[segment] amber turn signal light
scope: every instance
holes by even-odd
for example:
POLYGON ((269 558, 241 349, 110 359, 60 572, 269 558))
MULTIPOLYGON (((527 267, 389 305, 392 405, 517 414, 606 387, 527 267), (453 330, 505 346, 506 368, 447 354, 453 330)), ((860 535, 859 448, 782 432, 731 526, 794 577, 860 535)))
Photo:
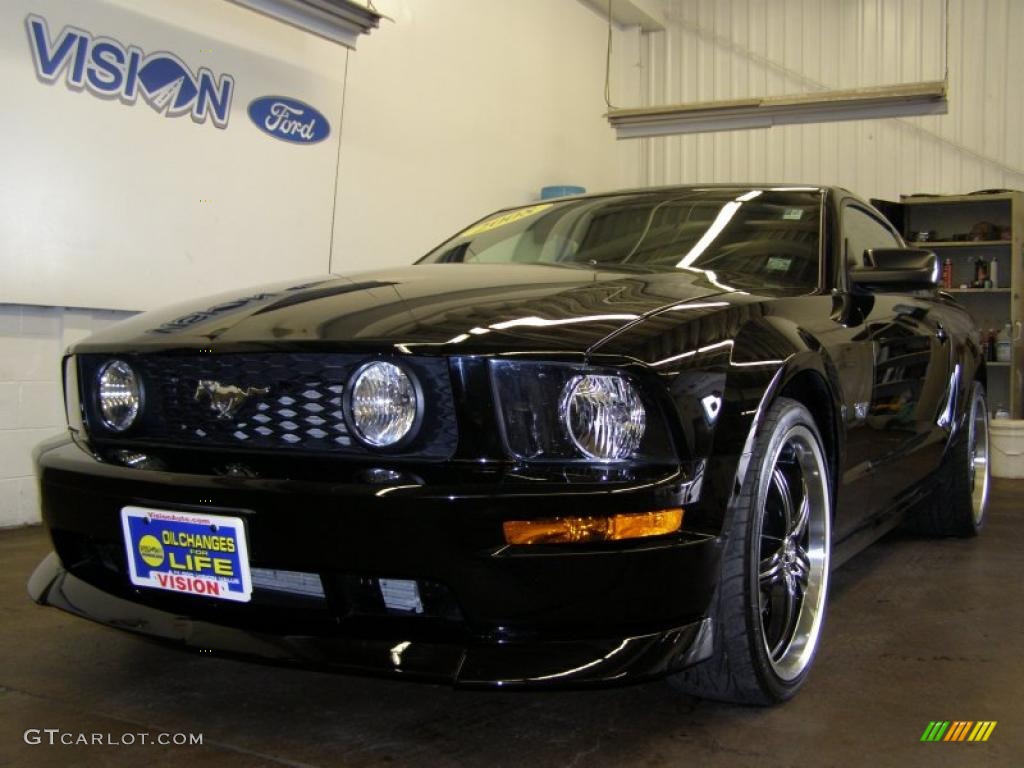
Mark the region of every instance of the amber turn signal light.
POLYGON ((597 517, 565 517, 520 521, 506 521, 503 525, 505 539, 508 544, 518 545, 579 543, 622 540, 662 535, 675 532, 682 527, 684 510, 680 507, 662 510, 597 517))

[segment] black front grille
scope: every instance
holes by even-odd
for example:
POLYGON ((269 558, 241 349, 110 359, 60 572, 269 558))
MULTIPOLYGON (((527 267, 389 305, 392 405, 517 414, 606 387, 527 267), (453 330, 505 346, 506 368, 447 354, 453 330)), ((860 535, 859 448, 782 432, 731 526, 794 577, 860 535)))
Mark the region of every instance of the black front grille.
MULTIPOLYGON (((366 355, 303 353, 227 353, 202 355, 155 354, 119 357, 130 363, 143 379, 145 407, 137 425, 121 436, 105 435, 95 412, 89 420, 92 435, 127 442, 143 441, 177 445, 226 446, 248 449, 296 450, 367 455, 372 452, 353 437, 344 416, 342 403, 345 385, 352 372, 370 359, 366 355), (217 413, 203 382, 235 387, 246 393, 240 406, 228 415, 217 413)), ((416 437, 397 454, 446 459, 454 451, 456 439, 455 415, 446 362, 441 359, 402 359, 402 363, 418 379, 424 395, 425 416, 416 437)), ((82 358, 82 381, 94 388, 97 371, 110 356, 89 355, 82 358)), ((86 393, 85 402, 93 407, 95 398, 86 393)))
POLYGON ((321 356, 284 354, 280 355, 227 355, 203 357, 139 357, 140 371, 150 393, 154 385, 159 388, 160 419, 151 419, 146 432, 148 437, 177 443, 186 442, 264 446, 300 446, 315 450, 326 450, 333 446, 351 447, 353 441, 342 415, 341 394, 350 368, 341 361, 330 361, 321 356), (200 382, 214 382, 256 392, 230 417, 219 417, 211 407, 209 395, 202 390, 200 382))

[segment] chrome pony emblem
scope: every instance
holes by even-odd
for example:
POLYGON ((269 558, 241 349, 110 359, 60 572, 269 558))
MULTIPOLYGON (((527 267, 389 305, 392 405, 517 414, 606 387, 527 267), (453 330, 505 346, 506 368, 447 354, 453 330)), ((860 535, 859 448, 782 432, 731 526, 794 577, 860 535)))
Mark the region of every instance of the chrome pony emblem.
POLYGON ((217 419, 227 419, 234 415, 250 397, 263 396, 269 393, 269 388, 248 387, 244 389, 234 385, 224 385, 219 382, 211 380, 199 380, 194 396, 195 402, 202 402, 204 397, 208 399, 210 409, 217 413, 217 419))

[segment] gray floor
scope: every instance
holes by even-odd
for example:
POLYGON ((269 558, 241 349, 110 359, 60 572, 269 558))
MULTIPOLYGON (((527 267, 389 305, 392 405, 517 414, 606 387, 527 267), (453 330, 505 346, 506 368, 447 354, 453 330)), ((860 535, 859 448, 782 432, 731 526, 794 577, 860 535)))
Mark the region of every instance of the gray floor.
POLYGON ((536 694, 492 694, 256 666, 170 650, 32 605, 25 596, 24 579, 49 546, 39 528, 0 532, 0 766, 138 765, 186 767, 288 765, 547 766, 624 766, 1022 765, 1024 758, 1024 540, 1023 483, 998 482, 990 521, 980 540, 924 541, 896 534, 885 539, 837 572, 822 652, 807 687, 793 702, 770 710, 736 708, 674 697, 663 683, 603 691, 536 694), (56 728, 75 733, 202 732, 204 747, 28 746, 22 740, 26 728, 56 728), (919 743, 928 721, 937 719, 998 721, 988 743, 919 743))

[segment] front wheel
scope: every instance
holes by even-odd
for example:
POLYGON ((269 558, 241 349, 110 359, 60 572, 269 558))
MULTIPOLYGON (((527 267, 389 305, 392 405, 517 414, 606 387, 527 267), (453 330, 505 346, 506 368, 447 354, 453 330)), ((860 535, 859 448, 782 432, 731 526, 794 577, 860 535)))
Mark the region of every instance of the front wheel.
POLYGON ((758 429, 748 471, 727 531, 719 582, 711 611, 715 629, 715 649, 712 658, 675 675, 669 681, 688 694, 736 703, 766 705, 790 698, 804 682, 816 652, 823 623, 829 579, 832 507, 829 472, 820 434, 811 413, 798 401, 779 397, 758 429))

